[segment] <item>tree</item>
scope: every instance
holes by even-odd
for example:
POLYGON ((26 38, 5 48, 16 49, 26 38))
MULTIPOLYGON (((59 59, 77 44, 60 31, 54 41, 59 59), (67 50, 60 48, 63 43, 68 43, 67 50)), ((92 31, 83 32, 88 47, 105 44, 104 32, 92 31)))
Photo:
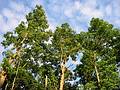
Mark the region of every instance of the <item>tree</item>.
POLYGON ((2 64, 2 71, 6 72, 5 73, 5 76, 7 76, 3 86, 1 87, 4 89, 9 88, 17 90, 25 89, 30 90, 37 90, 41 89, 42 90, 45 88, 51 90, 56 89, 56 90, 60 87, 60 90, 63 90, 63 87, 65 80, 70 73, 70 70, 67 69, 65 65, 70 56, 72 56, 73 57, 78 49, 75 47, 77 44, 75 38, 75 33, 66 22, 64 25, 63 23, 61 27, 57 27, 56 31, 53 34, 51 31, 47 30, 48 26, 46 18, 43 10, 41 6, 36 6, 36 8, 26 16, 27 22, 21 22, 16 28, 14 32, 8 32, 4 35, 5 39, 2 43, 5 48, 9 47, 11 44, 12 49, 3 53, 5 57, 2 64), (54 38, 52 40, 52 44, 48 44, 46 43, 50 38, 54 38), (59 76, 60 77, 60 86, 59 84, 59 76))
POLYGON ((54 55, 55 56, 58 58, 56 59, 58 63, 59 66, 60 64, 60 89, 58 90, 63 90, 65 79, 65 74, 67 69, 65 65, 67 64, 65 63, 69 60, 69 56, 71 56, 74 60, 73 56, 74 58, 78 50, 77 43, 75 39, 76 34, 75 33, 67 23, 63 24, 62 23, 61 27, 57 27, 55 31, 53 36, 52 43, 54 55))
POLYGON ((77 68, 76 71, 79 75, 80 79, 80 83, 83 84, 85 89, 99 89, 104 90, 102 89, 107 89, 111 90, 116 89, 119 87, 119 79, 116 64, 117 64, 116 59, 116 55, 113 43, 113 41, 115 38, 115 37, 120 35, 118 30, 114 29, 112 25, 107 22, 97 18, 93 18, 90 23, 90 27, 88 28, 88 32, 81 32, 78 36, 78 42, 80 42, 82 46, 83 50, 82 49, 83 57, 81 61, 82 65, 81 63, 77 68))
POLYGON ((21 22, 16 28, 14 32, 8 32, 4 35, 5 39, 2 43, 2 45, 6 48, 10 46, 11 44, 12 49, 8 51, 6 51, 4 55, 5 57, 3 61, 2 67, 2 71, 4 71, 6 77, 4 85, 2 87, 3 89, 8 88, 6 89, 17 90, 38 90, 44 88, 44 84, 39 81, 38 76, 41 77, 39 73, 40 68, 40 64, 44 61, 42 58, 44 54, 45 50, 44 48, 45 44, 44 42, 49 40, 49 39, 51 32, 46 30, 48 27, 48 25, 44 11, 41 6, 36 6, 36 8, 26 16, 27 22, 21 22))
POLYGON ((3 46, 8 49, 3 53, 4 57, 3 62, 1 65, 0 80, 0 87, 4 90, 46 90, 74 90, 83 89, 87 90, 92 89, 99 90, 110 89, 108 90, 118 89, 120 84, 120 78, 118 77, 117 66, 119 62, 120 57, 119 56, 120 48, 119 50, 120 43, 119 45, 120 31, 117 29, 113 28, 113 26, 107 22, 97 18, 93 18, 90 23, 90 27, 88 28, 88 32, 82 32, 78 34, 72 29, 68 23, 65 23, 60 26, 58 26, 54 32, 49 31, 49 26, 46 19, 45 13, 41 6, 36 6, 36 8, 26 16, 26 22, 22 22, 17 26, 13 32, 7 32, 4 36, 4 40, 2 43, 3 46), (84 53, 81 60, 81 64, 77 66, 76 71, 76 76, 71 76, 73 75, 66 65, 70 58, 76 62, 76 56, 78 52, 84 53), (70 83, 71 77, 73 80, 73 77, 80 78, 79 82, 75 82, 73 85, 70 83))

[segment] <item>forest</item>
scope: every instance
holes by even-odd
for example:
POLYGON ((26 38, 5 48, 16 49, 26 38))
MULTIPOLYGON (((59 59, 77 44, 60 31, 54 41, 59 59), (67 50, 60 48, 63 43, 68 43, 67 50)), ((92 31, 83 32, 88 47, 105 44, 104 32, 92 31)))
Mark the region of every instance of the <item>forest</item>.
POLYGON ((1 90, 120 90, 120 29, 115 27, 111 24, 99 18, 92 18, 89 24, 88 31, 82 31, 79 33, 74 30, 67 22, 57 26, 55 30, 51 30, 49 26, 45 12, 42 6, 37 5, 35 9, 26 15, 26 22, 21 20, 21 23, 15 28, 13 32, 8 32, 4 35, 4 39, 1 43, 5 49, 3 53, 3 59, 0 67, 0 86, 1 90), (75 64, 76 69, 71 70, 68 65, 68 64, 72 65, 73 63, 69 62, 70 58, 75 64))

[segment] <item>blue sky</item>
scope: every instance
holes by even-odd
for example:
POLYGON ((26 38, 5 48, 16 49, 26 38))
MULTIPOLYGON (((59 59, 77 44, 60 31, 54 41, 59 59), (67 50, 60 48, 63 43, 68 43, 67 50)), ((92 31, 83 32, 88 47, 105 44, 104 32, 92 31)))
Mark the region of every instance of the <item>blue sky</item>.
MULTIPOLYGON (((97 17, 105 20, 111 23, 116 27, 120 27, 120 0, 0 0, 0 42, 3 40, 2 35, 8 31, 13 31, 16 26, 21 22, 19 21, 25 21, 25 15, 29 12, 34 8, 36 4, 41 5, 42 5, 46 13, 48 22, 49 22, 50 26, 51 29, 54 30, 56 26, 60 25, 63 23, 67 22, 78 32, 83 31, 87 31, 87 29, 89 25, 89 21, 90 21, 92 17, 97 17)), ((0 62, 2 59, 2 52, 4 49, 0 44, 0 62)))

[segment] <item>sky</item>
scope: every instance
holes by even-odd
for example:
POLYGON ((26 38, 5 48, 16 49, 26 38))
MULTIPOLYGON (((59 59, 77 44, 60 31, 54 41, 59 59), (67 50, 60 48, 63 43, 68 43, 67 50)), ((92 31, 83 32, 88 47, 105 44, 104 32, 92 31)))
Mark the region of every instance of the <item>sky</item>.
MULTIPOLYGON (((25 21, 25 15, 27 14, 34 9, 36 5, 42 5, 47 17, 47 19, 51 29, 55 31, 55 27, 60 25, 63 23, 69 23, 74 30, 78 33, 82 31, 87 31, 88 25, 89 27, 89 23, 92 17, 100 18, 105 20, 112 24, 116 27, 119 28, 120 26, 120 0, 0 0, 0 42, 2 42, 3 38, 3 34, 4 34, 9 31, 13 31, 21 21, 25 21)), ((4 50, 4 49, 0 43, 0 61, 2 61, 2 53, 4 50)))

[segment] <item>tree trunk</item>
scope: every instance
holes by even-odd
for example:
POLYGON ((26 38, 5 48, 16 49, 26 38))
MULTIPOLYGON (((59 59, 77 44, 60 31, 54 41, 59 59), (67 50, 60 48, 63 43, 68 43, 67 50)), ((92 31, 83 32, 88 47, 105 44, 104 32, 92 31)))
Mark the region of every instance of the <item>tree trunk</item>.
MULTIPOLYGON (((0 73, 0 86, 1 88, 4 83, 7 75, 6 71, 2 70, 0 71, 5 73, 4 74, 4 75, 0 73)), ((21 47, 17 47, 16 53, 14 55, 20 56, 20 53, 22 49, 21 47)), ((9 59, 8 63, 9 61, 9 64, 12 64, 10 65, 14 64, 14 60, 10 55, 9 59)), ((26 33, 24 38, 23 39, 20 43, 23 44, 24 41, 26 40, 28 33, 26 33)), ((13 55, 13 57, 14 57, 14 56, 13 55)))
POLYGON ((100 78, 98 70, 96 64, 96 55, 94 53, 94 66, 96 74, 98 85, 99 88, 100 86, 100 78))
POLYGON ((3 71, 1 72, 0 73, 0 89, 4 83, 6 76, 5 72, 3 71))
POLYGON ((60 86, 59 90, 63 90, 64 86, 64 78, 65 68, 66 60, 66 56, 64 56, 63 49, 61 46, 61 66, 60 64, 61 68, 61 72, 60 81, 60 86))
POLYGON ((65 64, 61 63, 61 74, 60 85, 60 89, 58 90, 63 90, 64 84, 64 78, 65 68, 65 64))
POLYGON ((47 87, 48 79, 47 75, 45 75, 45 90, 47 90, 47 87))
POLYGON ((94 66, 95 68, 97 79, 99 87, 100 85, 100 80, 99 73, 97 69, 96 65, 94 66))

